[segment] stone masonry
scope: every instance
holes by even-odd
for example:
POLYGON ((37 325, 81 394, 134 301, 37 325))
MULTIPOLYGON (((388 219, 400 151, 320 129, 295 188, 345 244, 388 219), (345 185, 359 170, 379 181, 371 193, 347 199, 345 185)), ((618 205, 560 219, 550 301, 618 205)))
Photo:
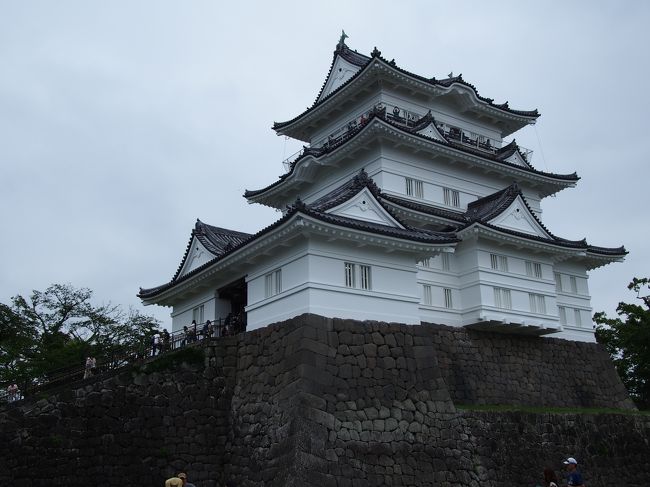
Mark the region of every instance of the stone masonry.
POLYGON ((539 338, 490 334, 434 325, 410 326, 390 323, 349 321, 305 315, 252 332, 208 341, 108 376, 83 380, 45 396, 0 409, 0 481, 19 487, 53 486, 163 486, 164 479, 183 469, 198 487, 222 486, 231 478, 240 486, 314 486, 323 487, 440 486, 501 487, 541 483, 541 471, 546 465, 560 470, 562 457, 578 457, 588 485, 650 486, 650 416, 635 414, 480 412, 462 406, 487 404, 557 407, 610 407, 633 413, 633 407, 605 352, 598 345, 539 338))

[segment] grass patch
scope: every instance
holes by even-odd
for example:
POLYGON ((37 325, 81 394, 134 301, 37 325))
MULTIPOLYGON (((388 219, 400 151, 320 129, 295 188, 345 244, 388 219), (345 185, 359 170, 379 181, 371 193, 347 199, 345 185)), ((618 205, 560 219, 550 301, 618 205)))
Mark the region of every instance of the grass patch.
POLYGON ((145 373, 158 372, 166 370, 175 369, 179 368, 182 364, 193 365, 204 365, 204 352, 202 348, 190 347, 186 347, 172 352, 168 352, 158 357, 154 360, 144 365, 140 369, 140 371, 145 373))
POLYGON ((650 416, 650 411, 637 411, 624 409, 608 408, 580 408, 558 407, 528 406, 500 405, 471 405, 462 404, 455 405, 458 410, 463 411, 492 412, 519 412, 541 414, 549 413, 556 414, 616 414, 633 415, 650 416))

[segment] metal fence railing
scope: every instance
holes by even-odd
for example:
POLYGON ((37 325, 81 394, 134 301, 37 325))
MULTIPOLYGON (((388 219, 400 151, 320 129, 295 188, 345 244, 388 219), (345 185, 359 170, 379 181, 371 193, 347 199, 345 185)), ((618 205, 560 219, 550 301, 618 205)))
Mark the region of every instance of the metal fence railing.
POLYGON ((0 404, 16 402, 40 392, 44 392, 78 380, 87 379, 124 367, 131 364, 138 363, 163 354, 210 339, 238 334, 246 330, 246 323, 240 318, 231 316, 213 321, 208 320, 204 323, 189 325, 183 329, 170 333, 164 331, 156 336, 151 337, 129 346, 117 347, 104 355, 86 363, 47 371, 42 377, 32 379, 19 384, 9 383, 0 386, 0 404))

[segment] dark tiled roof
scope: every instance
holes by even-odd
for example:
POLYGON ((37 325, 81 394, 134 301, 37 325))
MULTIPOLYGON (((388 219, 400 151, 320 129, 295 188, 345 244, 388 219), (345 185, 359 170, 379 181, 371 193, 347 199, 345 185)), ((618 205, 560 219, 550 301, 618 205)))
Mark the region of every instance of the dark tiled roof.
MULTIPOLYGON (((368 188, 375 195, 379 191, 372 179, 368 177, 364 170, 340 188, 333 191, 328 195, 335 204, 328 204, 324 199, 312 205, 306 205, 298 199, 295 204, 289 206, 285 215, 274 223, 253 235, 218 228, 197 221, 197 227, 200 223, 202 235, 211 235, 211 241, 217 236, 228 239, 232 237, 232 245, 227 244, 219 247, 221 252, 208 262, 186 274, 179 277, 180 272, 190 250, 191 238, 180 266, 178 270, 170 282, 153 288, 145 289, 141 288, 138 297, 143 298, 151 298, 202 271, 236 251, 283 224, 298 214, 304 214, 322 222, 361 231, 427 244, 451 244, 459 241, 454 234, 447 232, 436 232, 406 226, 385 207, 386 211, 406 228, 400 228, 329 214, 324 211, 328 209, 342 203, 355 195, 364 188, 368 188), (223 231, 227 232, 225 237, 223 231)), ((222 241, 218 239, 219 245, 222 241)))
POLYGON ((370 59, 369 57, 352 50, 343 42, 339 42, 333 54, 333 56, 328 73, 324 81, 312 106, 312 107, 316 105, 324 89, 328 79, 329 79, 337 57, 338 55, 347 61, 359 67, 363 67, 370 59))
POLYGON ((439 80, 435 78, 428 78, 415 74, 397 66, 394 60, 389 61, 382 57, 380 51, 375 48, 371 54, 371 58, 350 50, 344 43, 342 49, 339 44, 334 53, 334 57, 327 76, 312 106, 299 115, 290 120, 283 122, 276 122, 273 126, 273 130, 279 130, 295 122, 304 116, 326 100, 339 92, 359 77, 375 59, 380 61, 396 70, 396 71, 430 85, 435 86, 440 86, 446 88, 450 87, 454 84, 460 84, 472 90, 477 98, 492 107, 505 112, 529 118, 538 118, 540 115, 537 109, 528 111, 511 109, 507 101, 502 104, 495 104, 493 99, 480 96, 475 86, 463 80, 462 75, 451 78, 439 80), (319 100, 337 56, 344 51, 349 56, 343 58, 362 68, 347 81, 326 96, 321 100, 319 100))
POLYGON ((514 141, 507 146, 508 151, 494 154, 469 147, 451 140, 443 135, 444 141, 439 140, 416 133, 429 123, 428 119, 435 120, 429 113, 416 122, 414 127, 408 128, 398 124, 387 118, 385 110, 374 110, 369 116, 368 121, 364 124, 360 124, 354 129, 349 132, 335 144, 316 148, 308 148, 301 155, 291 162, 289 172, 281 175, 277 181, 260 190, 245 190, 244 198, 254 197, 278 185, 292 174, 298 163, 303 159, 309 156, 319 158, 332 152, 352 139, 370 125, 374 120, 379 119, 395 128, 411 135, 425 139, 433 143, 451 147, 458 150, 526 172, 559 180, 570 181, 576 181, 580 179, 575 172, 570 174, 560 174, 544 172, 533 168, 529 163, 527 168, 504 160, 512 154, 511 150, 520 150, 514 141), (426 125, 421 121, 426 118, 426 125))
POLYGON ((382 199, 402 207, 410 209, 418 212, 427 214, 461 223, 467 223, 463 213, 451 211, 399 197, 394 195, 389 195, 382 192, 382 199))

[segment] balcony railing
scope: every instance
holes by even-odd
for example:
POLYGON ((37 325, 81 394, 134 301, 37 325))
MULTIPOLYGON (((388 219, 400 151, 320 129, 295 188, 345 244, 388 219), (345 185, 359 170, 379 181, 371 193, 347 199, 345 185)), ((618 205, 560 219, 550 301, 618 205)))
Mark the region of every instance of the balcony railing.
MULTIPOLYGON (((318 141, 311 146, 305 146, 282 161, 286 172, 290 171, 292 162, 304 154, 305 150, 324 148, 336 145, 348 137, 353 131, 367 123, 373 113, 384 112, 387 120, 402 126, 410 128, 414 127, 424 114, 413 112, 392 104, 380 103, 367 110, 360 115, 346 122, 326 137, 318 141)), ((462 145, 492 154, 496 153, 501 146, 502 140, 491 139, 487 137, 460 127, 437 121, 436 126, 446 137, 462 145)), ((531 160, 533 151, 520 146, 519 147, 527 162, 531 160)))

